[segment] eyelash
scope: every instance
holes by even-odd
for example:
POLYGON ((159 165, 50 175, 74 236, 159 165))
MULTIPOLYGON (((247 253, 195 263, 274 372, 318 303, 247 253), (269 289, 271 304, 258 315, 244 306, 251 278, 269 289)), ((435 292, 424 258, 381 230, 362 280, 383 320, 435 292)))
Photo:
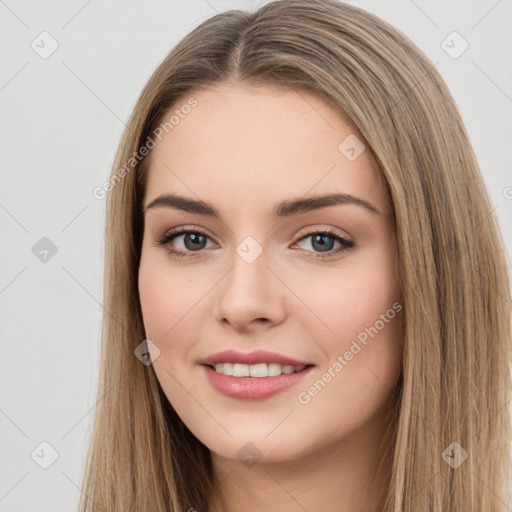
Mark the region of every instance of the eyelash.
MULTIPOLYGON (((181 258, 188 257, 195 257, 197 252, 198 253, 202 252, 202 250, 196 251, 181 251, 168 247, 168 244, 177 237, 183 234, 195 234, 210 238, 206 233, 195 229, 190 229, 180 228, 175 231, 169 231, 157 239, 155 245, 165 247, 168 253, 175 257, 181 258)), ((301 241, 309 237, 317 234, 331 237, 338 241, 342 244, 342 247, 335 251, 323 254, 321 253, 315 253, 315 256, 309 256, 315 258, 327 258, 335 256, 355 247, 355 243, 340 236, 335 232, 329 229, 326 230, 312 231, 303 235, 298 241, 301 241)))

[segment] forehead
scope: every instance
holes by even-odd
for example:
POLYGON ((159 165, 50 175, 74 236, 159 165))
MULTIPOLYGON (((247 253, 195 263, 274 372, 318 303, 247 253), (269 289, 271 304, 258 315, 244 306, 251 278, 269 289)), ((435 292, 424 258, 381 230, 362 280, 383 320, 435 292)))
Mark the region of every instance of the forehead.
POLYGON ((347 158, 347 145, 354 146, 358 153, 363 146, 341 113, 311 93, 272 86, 251 87, 237 84, 220 86, 193 91, 178 102, 164 117, 164 122, 174 115, 173 122, 162 134, 152 152, 146 192, 145 204, 161 193, 172 192, 195 195, 202 199, 215 201, 216 196, 223 201, 253 202, 255 197, 268 200, 273 204, 284 197, 336 192, 356 194, 371 200, 382 211, 387 208, 387 200, 383 184, 379 179, 369 152, 365 150, 356 158, 347 158), (192 99, 196 102, 193 108, 184 108, 192 99))

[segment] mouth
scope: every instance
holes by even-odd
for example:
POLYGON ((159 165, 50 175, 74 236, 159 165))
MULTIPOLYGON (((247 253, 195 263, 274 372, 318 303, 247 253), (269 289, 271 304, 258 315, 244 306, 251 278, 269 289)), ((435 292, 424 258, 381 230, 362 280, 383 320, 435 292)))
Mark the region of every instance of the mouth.
POLYGON ((271 363, 244 364, 238 363, 217 363, 215 364, 204 364, 200 365, 206 375, 207 380, 214 390, 225 396, 242 400, 263 400, 295 386, 316 366, 311 364, 296 366, 271 363))

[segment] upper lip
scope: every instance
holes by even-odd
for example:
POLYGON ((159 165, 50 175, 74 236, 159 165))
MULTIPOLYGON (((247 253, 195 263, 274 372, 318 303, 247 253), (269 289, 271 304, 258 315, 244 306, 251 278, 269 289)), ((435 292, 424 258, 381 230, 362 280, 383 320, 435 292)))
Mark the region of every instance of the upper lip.
POLYGON ((313 363, 296 360, 283 355, 263 350, 258 350, 248 353, 239 352, 235 350, 226 350, 212 355, 205 358, 200 361, 200 364, 207 365, 214 365, 218 363, 238 363, 250 365, 261 363, 276 363, 284 366, 288 365, 293 366, 311 365, 313 363))

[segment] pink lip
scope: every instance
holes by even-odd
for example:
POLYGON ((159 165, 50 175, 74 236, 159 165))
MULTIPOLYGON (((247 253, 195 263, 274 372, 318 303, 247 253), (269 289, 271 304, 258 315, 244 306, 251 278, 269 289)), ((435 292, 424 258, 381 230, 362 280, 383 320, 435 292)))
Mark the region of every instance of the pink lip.
POLYGON ((271 363, 276 363, 284 366, 288 365, 297 367, 302 365, 306 366, 313 363, 300 361, 275 353, 263 350, 259 350, 248 353, 244 353, 233 350, 228 350, 214 354, 198 362, 204 365, 214 365, 218 363, 237 363, 246 364, 271 363))
MULTIPOLYGON (((205 364, 201 366, 209 380, 210 384, 219 392, 229 397, 241 399, 263 399, 269 397, 294 386, 308 373, 313 369, 313 366, 308 366, 299 372, 272 377, 238 377, 228 376, 217 372, 209 366, 205 364)), ((293 364, 295 367, 300 365, 293 364)))

